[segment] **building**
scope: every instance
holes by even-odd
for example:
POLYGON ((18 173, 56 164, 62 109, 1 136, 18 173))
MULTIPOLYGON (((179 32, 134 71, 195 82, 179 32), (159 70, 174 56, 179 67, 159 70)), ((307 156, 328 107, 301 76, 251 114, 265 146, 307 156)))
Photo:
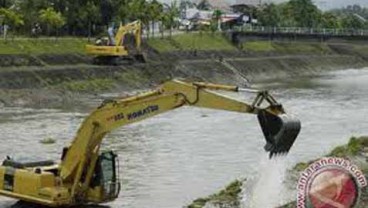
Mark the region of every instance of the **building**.
POLYGON ((194 0, 193 3, 198 6, 199 5, 205 3, 208 8, 208 10, 220 10, 225 13, 230 12, 232 10, 229 3, 228 3, 224 0, 194 0))
MULTIPOLYGON (((246 23, 252 23, 253 19, 249 14, 251 10, 250 8, 254 8, 258 6, 259 0, 237 1, 234 5, 230 6, 225 0, 194 0, 193 3, 194 7, 185 6, 185 9, 182 9, 181 14, 181 21, 180 19, 181 27, 179 28, 188 30, 197 29, 201 25, 209 26, 213 20, 213 15, 216 10, 220 10, 222 13, 221 17, 219 21, 223 29, 231 28, 235 25, 242 25, 246 23), (239 7, 243 7, 246 9, 240 9, 240 11, 236 11, 233 9, 239 7)), ((184 3, 188 5, 185 0, 183 0, 184 3)))

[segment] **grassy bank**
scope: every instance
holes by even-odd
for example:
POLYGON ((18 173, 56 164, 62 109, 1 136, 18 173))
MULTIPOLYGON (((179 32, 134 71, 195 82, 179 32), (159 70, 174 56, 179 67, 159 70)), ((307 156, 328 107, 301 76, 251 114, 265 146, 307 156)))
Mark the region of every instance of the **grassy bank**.
POLYGON ((289 53, 287 54, 300 53, 310 53, 325 54, 333 52, 327 43, 311 42, 283 42, 261 41, 249 41, 242 43, 242 49, 246 51, 257 52, 277 52, 282 54, 289 53))
MULTIPOLYGON (((88 42, 86 38, 66 37, 68 38, 42 38, 38 39, 32 38, 17 38, 13 39, 9 38, 8 40, 0 39, 0 55, 8 54, 6 55, 28 54, 32 55, 49 54, 85 54, 85 46, 88 42)), ((202 51, 237 51, 238 49, 224 35, 217 33, 203 33, 189 33, 177 34, 170 37, 161 38, 159 37, 147 39, 148 48, 149 46, 159 52, 191 51, 195 50, 202 51)), ((334 51, 330 43, 291 41, 265 41, 246 41, 241 45, 242 50, 248 52, 259 53, 261 56, 263 53, 286 54, 290 54, 291 55, 296 53, 307 54, 326 54, 333 53, 334 51)), ((362 44, 353 43, 341 43, 347 46, 343 51, 352 50, 358 53, 362 53, 367 54, 368 45, 362 44)))
POLYGON ((180 50, 236 50, 236 48, 232 45, 230 41, 226 39, 223 35, 219 34, 205 33, 187 33, 183 34, 177 35, 163 39, 159 38, 148 39, 148 43, 151 47, 160 52, 168 52, 180 50))
POLYGON ((56 38, 43 39, 39 39, 25 38, 23 39, 16 39, 12 40, 12 39, 5 40, 1 39, 0 42, 0 54, 28 54, 32 55, 43 54, 61 54, 80 53, 84 53, 84 48, 87 43, 87 39, 75 38, 62 38, 54 39, 56 38))
MULTIPOLYGON (((38 39, 30 38, 18 38, 12 39, 10 38, 6 40, 0 38, 0 55, 3 54, 54 54, 84 53, 85 45, 88 43, 86 38, 76 38, 70 37, 68 38, 42 38, 38 39)), ((175 35, 170 38, 166 37, 162 39, 157 37, 147 40, 148 45, 160 52, 167 52, 181 50, 234 50, 235 48, 227 39, 220 34, 201 33, 188 33, 186 34, 181 34, 175 35)))
POLYGON ((239 199, 239 195, 241 192, 241 188, 243 184, 246 181, 236 180, 235 180, 222 190, 217 193, 216 193, 204 198, 199 198, 193 201, 187 208, 201 208, 205 206, 207 204, 211 204, 222 207, 238 207, 240 204, 239 199))
MULTIPOLYGON (((345 158, 351 161, 359 167, 367 178, 368 172, 368 160, 367 162, 368 154, 368 137, 352 137, 346 145, 337 146, 331 151, 324 156, 329 157, 338 157, 345 158)), ((297 176, 316 160, 310 160, 312 161, 303 162, 296 164, 290 171, 291 175, 297 176)), ((368 188, 364 187, 361 191, 360 200, 355 208, 366 208, 368 205, 368 188)), ((296 202, 294 201, 288 204, 284 205, 278 208, 291 208, 296 207, 296 202)), ((296 181, 293 182, 296 183, 296 181)), ((293 178, 296 179, 298 178, 293 178)))
MULTIPOLYGON (((348 159, 358 166, 363 172, 367 177, 368 173, 368 161, 366 160, 368 157, 368 137, 352 137, 347 144, 338 146, 333 149, 327 154, 324 156, 331 157, 340 157, 348 159)), ((208 204, 217 205, 221 205, 216 207, 238 207, 240 203, 240 198, 239 194, 241 193, 242 181, 236 180, 228 185, 226 188, 214 194, 204 198, 199 198, 193 201, 187 208, 201 208, 207 206, 208 204)), ((310 160, 312 161, 302 162, 297 164, 289 171, 290 177, 289 179, 296 183, 298 179, 300 173, 316 160, 310 160)), ((356 208, 364 208, 368 207, 368 188, 364 187, 361 191, 360 200, 356 208)), ((296 202, 294 201, 280 207, 278 208, 292 208, 296 207, 296 202)))

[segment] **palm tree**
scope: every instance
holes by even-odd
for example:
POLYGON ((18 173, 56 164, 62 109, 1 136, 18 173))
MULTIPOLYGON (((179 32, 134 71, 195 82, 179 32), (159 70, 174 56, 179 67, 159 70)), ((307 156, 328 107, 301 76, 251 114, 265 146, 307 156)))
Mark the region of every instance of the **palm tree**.
POLYGON ((178 6, 177 7, 177 3, 175 0, 173 1, 172 1, 170 5, 166 4, 163 4, 166 6, 165 19, 164 17, 165 23, 165 25, 169 28, 170 34, 170 38, 172 35, 172 29, 175 23, 175 18, 179 16, 180 12, 178 6))
POLYGON ((92 25, 95 22, 100 18, 100 12, 98 7, 92 1, 88 1, 83 11, 82 19, 84 19, 88 21, 88 41, 90 41, 92 25))
POLYGON ((152 37, 154 37, 154 25, 156 21, 160 20, 160 17, 162 13, 163 9, 163 5, 156 0, 152 0, 149 4, 149 15, 151 20, 152 28, 152 37))
POLYGON ((212 17, 213 21, 214 20, 217 27, 216 27, 218 31, 221 31, 221 17, 223 13, 222 12, 222 11, 217 9, 217 10, 214 11, 212 17))
POLYGON ((52 7, 48 7, 48 8, 40 10, 39 15, 40 20, 46 24, 47 26, 47 34, 50 35, 50 30, 53 26, 56 30, 65 24, 65 21, 61 13, 60 12, 56 12, 52 7))
POLYGON ((147 38, 149 38, 149 26, 148 26, 150 19, 149 15, 147 15, 149 10, 149 8, 148 3, 144 0, 136 0, 129 2, 128 6, 129 10, 129 19, 132 20, 140 20, 146 28, 147 32, 147 38))
MULTIPOLYGON (((10 9, 2 8, 0 8, 0 16, 2 16, 2 23, 5 25, 16 27, 24 24, 23 17, 23 16, 17 13, 10 9)), ((6 31, 4 31, 4 37, 6 40, 6 31)))

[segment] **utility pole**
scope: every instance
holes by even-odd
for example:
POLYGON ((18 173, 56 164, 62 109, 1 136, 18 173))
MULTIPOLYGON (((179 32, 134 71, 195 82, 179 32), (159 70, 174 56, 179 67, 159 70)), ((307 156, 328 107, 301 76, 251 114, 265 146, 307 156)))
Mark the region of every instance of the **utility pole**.
POLYGON ((5 18, 4 15, 0 15, 0 35, 2 31, 4 38, 5 40, 6 37, 6 33, 5 28, 3 23, 5 18))

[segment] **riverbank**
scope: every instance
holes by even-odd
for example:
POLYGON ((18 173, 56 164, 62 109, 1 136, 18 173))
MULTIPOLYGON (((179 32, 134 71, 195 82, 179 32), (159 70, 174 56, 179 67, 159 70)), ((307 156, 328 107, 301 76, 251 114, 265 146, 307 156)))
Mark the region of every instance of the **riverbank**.
MULTIPOLYGON (((186 207, 191 208, 195 208, 210 207, 214 208, 229 207, 235 208, 242 207, 242 193, 244 192, 243 188, 245 187, 246 180, 236 180, 228 185, 225 189, 221 190, 216 194, 194 200, 191 204, 186 207), (236 190, 234 191, 228 191, 230 190, 236 190)), ((352 137, 347 144, 336 147, 324 156, 329 157, 341 157, 350 160, 360 168, 367 178, 368 174, 368 137, 352 137)), ((303 162, 298 163, 287 172, 287 182, 283 182, 290 185, 290 187, 297 187, 297 182, 300 174, 311 164, 318 159, 309 161, 303 162)), ((358 204, 357 203, 357 208, 364 208, 368 206, 368 188, 364 187, 361 191, 360 200, 358 204)), ((293 201, 277 208, 295 208, 297 202, 293 201)), ((297 191, 293 190, 294 194, 296 199, 296 192, 297 191)))
MULTIPOLYGON (((244 42, 240 47, 235 47, 226 37, 216 34, 197 34, 184 34, 165 39, 158 38, 148 40, 143 44, 148 58, 148 63, 119 66, 99 66, 91 65, 91 57, 86 56, 82 49, 87 40, 76 39, 40 40, 30 43, 25 40, 14 40, 16 47, 30 48, 35 47, 35 49, 27 50, 23 53, 13 53, 9 48, 9 54, 4 54, 4 50, 0 52, 0 104, 8 106, 42 107, 46 106, 60 108, 64 106, 74 105, 75 97, 91 96, 107 92, 113 92, 122 93, 150 88, 168 79, 181 78, 192 80, 214 82, 244 86, 250 83, 263 82, 285 78, 304 76, 315 76, 330 70, 335 70, 349 68, 359 68, 368 66, 368 47, 366 43, 344 42, 325 42, 255 41, 244 42), (75 44, 72 48, 68 44, 75 44)), ((11 39, 6 43, 2 42, 1 44, 11 44, 11 39)))
MULTIPOLYGON (((365 43, 339 42, 320 43, 312 42, 282 42, 255 41, 243 43, 242 49, 234 47, 230 50, 198 50, 192 49, 168 50, 162 53, 149 45, 148 55, 149 59, 147 63, 121 66, 94 66, 89 64, 90 58, 82 54, 36 54, 34 58, 41 61, 36 64, 11 64, 0 68, 0 106, 43 108, 64 108, 71 109, 77 107, 77 112, 85 112, 98 105, 101 100, 116 96, 121 96, 154 87, 163 81, 174 78, 185 78, 191 80, 196 80, 241 85, 267 83, 288 78, 295 78, 303 76, 317 76, 332 70, 364 67, 368 65, 366 48, 365 43)), ((239 188, 248 182, 238 180, 216 194, 197 200, 194 207, 209 203, 222 204, 237 203, 239 199, 239 188)), ((193 193, 186 202, 181 202, 180 205, 185 204, 199 196, 207 194, 237 177, 222 181, 209 191, 198 193, 193 193)), ((8 55, 0 55, 0 59, 6 57, 16 60, 20 57, 31 57, 26 54, 12 54, 8 55)), ((199 151, 191 146, 186 149, 195 149, 193 155, 197 152, 207 152, 208 140, 203 144, 195 145, 195 147, 207 147, 199 151)), ((162 180, 150 175, 149 179, 141 184, 162 180)), ((158 165, 156 175, 162 175, 162 167, 158 165)), ((149 151, 158 140, 154 139, 151 145, 147 145, 149 151)), ((185 140, 176 135, 179 139, 175 142, 175 146, 183 146, 176 142, 185 140)), ((288 108, 291 112, 295 112, 295 108, 289 103, 288 108)), ((184 171, 175 166, 172 170, 178 170, 181 176, 184 171)), ((167 158, 166 154, 154 161, 160 161, 167 158)), ((214 175, 204 187, 213 183, 214 175)), ((252 151, 248 156, 241 155, 240 158, 251 158, 252 151)), ((173 123, 168 134, 172 138, 171 130, 175 127, 173 123)), ((29 136, 27 131, 27 138, 39 138, 39 136, 29 136)), ((249 146, 251 142, 247 141, 246 144, 236 146, 249 146)), ((304 107, 309 98, 301 102, 304 107)), ((223 163, 227 164, 235 159, 232 158, 223 163)), ((139 178, 135 174, 129 181, 139 178)), ((289 95, 285 95, 284 100, 289 101, 289 95)), ((311 93, 307 92, 301 97, 306 97, 311 93)), ((193 118, 192 115, 188 119, 190 124, 193 118)), ((130 165, 138 164, 135 159, 130 165)), ((143 190, 139 190, 133 194, 144 192, 143 190)), ((182 121, 183 116, 180 116, 178 123, 182 121)), ((138 142, 137 147, 141 148, 143 146, 138 142)), ((169 143, 163 140, 163 146, 169 143)), ((136 157, 140 158, 145 154, 140 154, 136 157)), ((195 167, 188 172, 195 172, 195 167)), ((15 132, 8 135, 14 135, 19 136, 15 132)), ((207 115, 199 118, 204 120, 207 115)), ((209 178, 207 173, 203 178, 209 178)), ((129 200, 137 201, 134 197, 129 200)), ((158 147, 158 151, 165 148, 158 147)), ((183 161, 189 157, 185 155, 183 161)), ((151 167, 151 165, 144 165, 144 167, 151 167)), ((124 138, 122 134, 117 137, 124 138)), ((299 115, 305 113, 299 111, 299 115)), ((169 137, 167 141, 173 141, 169 137)), ((122 155, 127 151, 121 151, 122 155)), ((181 165, 181 161, 175 163, 181 165)), ((179 190, 176 186, 173 190, 179 190)), ((125 197, 120 201, 126 201, 125 197)), ((254 134, 248 137, 253 138, 254 134)), ((55 147, 61 144, 56 143, 55 147)), ((209 133, 213 133, 212 128, 209 133)), ((158 138, 162 139, 162 134, 158 138)), ((121 158, 126 158, 124 154, 121 158)), ((211 159, 216 156, 211 155, 211 159)), ((229 121, 233 121, 232 117, 229 121)))

